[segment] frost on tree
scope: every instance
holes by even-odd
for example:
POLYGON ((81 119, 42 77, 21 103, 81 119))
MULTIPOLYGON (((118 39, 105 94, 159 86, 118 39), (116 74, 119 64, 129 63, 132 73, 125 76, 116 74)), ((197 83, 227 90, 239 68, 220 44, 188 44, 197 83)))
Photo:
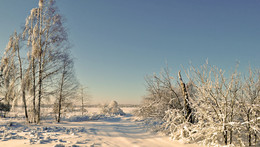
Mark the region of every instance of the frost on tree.
POLYGON ((191 81, 187 85, 187 93, 184 91, 184 95, 189 96, 189 101, 183 101, 183 99, 178 99, 181 101, 175 101, 171 98, 180 98, 182 94, 175 89, 176 97, 171 97, 167 95, 171 90, 170 86, 166 86, 169 81, 164 74, 159 79, 156 75, 152 80, 149 81, 148 93, 149 98, 145 97, 145 101, 141 106, 139 113, 144 117, 152 117, 161 120, 159 124, 160 130, 171 136, 172 139, 179 140, 190 143, 197 143, 205 145, 211 145, 215 146, 220 145, 243 146, 259 146, 260 121, 259 117, 260 113, 259 109, 260 101, 260 74, 259 69, 253 70, 249 69, 249 74, 242 75, 236 71, 227 74, 222 70, 214 66, 211 66, 207 63, 198 68, 192 66, 189 72, 188 79, 191 81), (185 102, 187 105, 187 102, 192 110, 192 114, 195 120, 191 123, 187 116, 187 106, 185 107, 185 102), (170 102, 171 106, 176 106, 180 103, 182 107, 167 107, 167 102, 170 102), (160 112, 161 109, 165 110, 164 112, 160 112))
POLYGON ((170 72, 168 68, 166 68, 158 75, 154 74, 153 76, 148 76, 146 77, 147 89, 147 94, 144 98, 140 108, 137 113, 140 116, 155 118, 159 118, 160 119, 164 118, 166 110, 176 109, 180 110, 183 109, 183 103, 182 92, 180 88, 176 85, 176 83, 175 79, 171 76, 170 77, 170 72))
POLYGON ((20 62, 19 47, 19 43, 20 39, 19 35, 15 32, 9 39, 9 41, 5 49, 4 55, 3 56, 1 62, 0 68, 2 81, 1 92, 4 98, 4 102, 8 104, 6 105, 11 105, 13 109, 16 104, 19 97, 19 92, 18 83, 21 82, 19 79, 21 76, 19 78, 19 71, 21 74, 21 64, 18 64, 18 58, 20 62), (20 71, 19 69, 20 66, 20 71))
POLYGON ((59 13, 58 15, 58 10, 56 6, 54 0, 50 0, 46 1, 40 0, 39 3, 39 7, 32 9, 30 15, 27 17, 22 37, 27 43, 28 49, 29 47, 28 60, 30 61, 31 67, 30 72, 32 81, 30 86, 30 90, 32 95, 32 109, 31 121, 38 123, 40 120, 42 99, 49 91, 51 89, 46 87, 52 82, 51 77, 55 76, 62 67, 60 64, 60 56, 65 48, 68 46, 67 41, 67 34, 63 26, 63 19, 59 13))
MULTIPOLYGON (((39 0, 38 7, 34 8, 30 11, 30 15, 26 19, 25 26, 23 27, 22 34, 15 32, 10 38, 1 61, 0 71, 1 85, 1 92, 7 103, 13 106, 17 103, 18 100, 21 96, 24 108, 25 117, 28 122, 39 123, 41 115, 41 107, 43 100, 55 95, 59 98, 59 104, 64 104, 63 102, 65 98, 69 98, 67 91, 71 90, 76 86, 75 82, 69 82, 72 81, 76 81, 73 74, 72 63, 69 52, 70 46, 67 38, 67 34, 63 25, 63 19, 55 5, 55 0, 39 0), (63 83, 57 82, 61 79, 65 79, 63 83), (68 55, 68 59, 64 57, 68 55)), ((59 110, 60 112, 62 108, 60 105, 59 110)))

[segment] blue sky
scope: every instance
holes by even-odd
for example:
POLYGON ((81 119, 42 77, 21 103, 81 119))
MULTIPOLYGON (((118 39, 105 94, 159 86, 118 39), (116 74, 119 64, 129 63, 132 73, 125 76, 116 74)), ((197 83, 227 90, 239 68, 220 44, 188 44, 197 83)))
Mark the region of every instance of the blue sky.
MULTIPOLYGON (((139 103, 145 93, 145 85, 144 76, 160 72, 161 68, 165 67, 166 60, 175 75, 182 65, 187 69, 190 61, 196 66, 203 64, 207 58, 210 64, 229 70, 234 67, 239 60, 240 64, 240 71, 245 72, 249 64, 255 68, 259 68, 260 64, 260 0, 254 0, 171 0, 61 0, 57 0, 57 5, 60 9, 60 13, 65 16, 70 40, 73 45, 72 50, 73 55, 76 59, 75 66, 78 78, 83 85, 87 86, 93 102, 108 102, 111 100, 116 100, 120 103, 139 103)), ((2 54, 10 35, 15 30, 20 31, 20 26, 24 24, 26 18, 32 8, 37 6, 38 0, 0 0, 0 50, 2 54)))

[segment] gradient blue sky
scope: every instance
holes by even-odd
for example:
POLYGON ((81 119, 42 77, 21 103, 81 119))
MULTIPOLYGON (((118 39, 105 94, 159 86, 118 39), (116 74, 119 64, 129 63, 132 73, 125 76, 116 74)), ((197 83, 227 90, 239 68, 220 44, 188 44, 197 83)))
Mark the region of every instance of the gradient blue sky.
MULTIPOLYGON (((72 52, 75 58, 75 66, 78 78, 81 83, 89 88, 88 90, 92 98, 92 102, 108 102, 111 100, 116 100, 120 103, 139 103, 143 95, 145 95, 145 85, 144 76, 160 72, 161 68, 165 67, 166 60, 173 73, 177 73, 182 64, 187 69, 190 61, 196 66, 203 64, 207 58, 210 64, 215 65, 224 69, 228 70, 235 67, 238 60, 240 63, 240 71, 245 72, 249 64, 253 67, 260 68, 260 0, 145 0, 57 0, 57 5, 60 9, 60 13, 65 16, 70 40, 73 45, 72 52)), ((2 54, 10 36, 14 30, 20 31, 20 26, 24 24, 26 18, 32 8, 37 6, 38 0, 0 0, 0 50, 2 54)))

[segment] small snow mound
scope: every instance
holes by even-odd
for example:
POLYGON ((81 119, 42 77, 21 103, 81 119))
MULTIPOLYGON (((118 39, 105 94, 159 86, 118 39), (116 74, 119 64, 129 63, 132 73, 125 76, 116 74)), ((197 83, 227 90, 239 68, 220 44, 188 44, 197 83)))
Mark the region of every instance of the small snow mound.
POLYGON ((122 109, 121 109, 116 101, 112 101, 109 105, 103 105, 101 108, 101 109, 100 113, 106 115, 125 115, 125 114, 122 109))
POLYGON ((89 115, 77 116, 75 115, 64 118, 64 120, 71 122, 79 122, 86 121, 97 120, 102 116, 98 114, 91 114, 89 115))
POLYGON ((73 116, 68 118, 68 121, 73 122, 77 122, 86 121, 90 120, 90 117, 85 115, 83 116, 73 116))
POLYGON ((61 144, 57 144, 53 147, 65 147, 65 145, 61 144))

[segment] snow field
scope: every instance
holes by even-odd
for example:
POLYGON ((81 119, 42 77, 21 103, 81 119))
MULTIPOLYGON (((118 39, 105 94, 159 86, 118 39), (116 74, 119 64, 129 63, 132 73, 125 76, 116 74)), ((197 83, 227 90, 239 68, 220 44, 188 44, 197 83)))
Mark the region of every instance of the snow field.
POLYGON ((141 121, 137 121, 137 119, 128 112, 132 112, 135 108, 123 108, 123 111, 127 114, 123 116, 113 115, 109 116, 103 115, 97 115, 99 108, 88 108, 88 114, 81 117, 75 113, 71 113, 66 116, 63 121, 59 124, 50 119, 44 119, 40 125, 29 125, 25 123, 23 119, 15 118, 2 118, 0 122, 0 146, 16 147, 17 146, 25 147, 30 146, 59 146, 74 147, 78 146, 97 147, 127 147, 125 146, 134 147, 174 147, 174 146, 178 147, 197 146, 195 145, 186 145, 176 142, 170 141, 169 137, 157 135, 151 132, 147 131, 145 124, 141 121), (95 115, 99 119, 93 119, 95 115))

